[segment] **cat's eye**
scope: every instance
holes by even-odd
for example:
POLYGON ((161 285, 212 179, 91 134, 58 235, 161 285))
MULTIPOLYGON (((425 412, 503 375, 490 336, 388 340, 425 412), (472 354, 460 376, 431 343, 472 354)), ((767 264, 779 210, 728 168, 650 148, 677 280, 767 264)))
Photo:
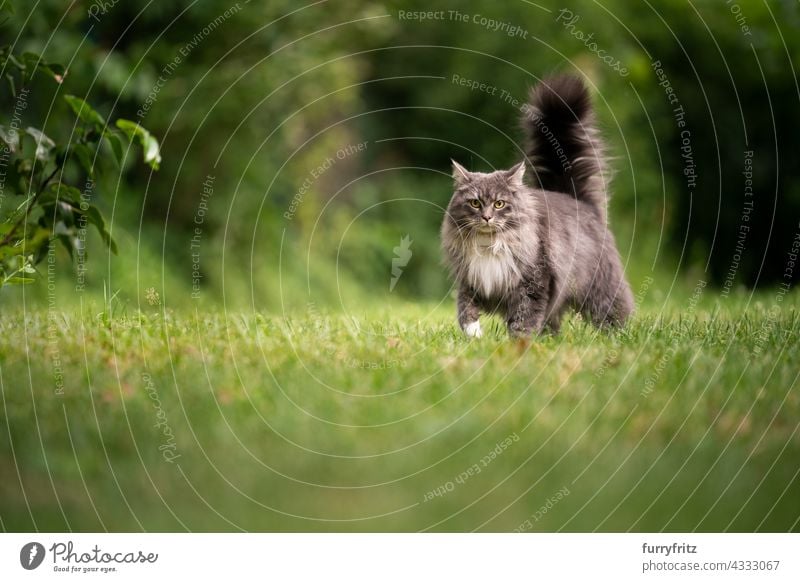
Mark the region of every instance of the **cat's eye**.
POLYGON ((470 206, 474 208, 479 208, 481 205, 480 201, 477 199, 470 199, 469 202, 470 206))
POLYGON ((496 200, 494 204, 494 208, 499 209, 503 208, 505 205, 506 204, 505 201, 500 200, 496 200))

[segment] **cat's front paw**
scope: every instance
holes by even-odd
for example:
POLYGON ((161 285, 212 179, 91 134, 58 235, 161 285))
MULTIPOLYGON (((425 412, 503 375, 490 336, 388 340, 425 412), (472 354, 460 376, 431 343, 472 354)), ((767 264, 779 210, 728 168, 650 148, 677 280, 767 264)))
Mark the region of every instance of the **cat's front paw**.
POLYGON ((479 321, 473 321, 475 322, 468 323, 464 326, 463 330, 466 335, 471 338, 481 338, 483 334, 482 331, 481 326, 479 321))

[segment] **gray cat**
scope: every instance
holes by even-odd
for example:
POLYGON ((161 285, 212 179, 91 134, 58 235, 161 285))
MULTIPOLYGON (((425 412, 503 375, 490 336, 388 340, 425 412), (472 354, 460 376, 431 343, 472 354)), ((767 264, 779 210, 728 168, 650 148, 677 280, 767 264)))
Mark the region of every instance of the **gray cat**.
POLYGON ((573 308, 599 327, 621 326, 632 313, 634 304, 630 287, 626 281, 614 239, 607 225, 607 174, 603 143, 598 135, 588 89, 578 77, 560 76, 543 81, 531 91, 529 102, 523 109, 522 122, 526 137, 526 154, 536 179, 536 187, 525 185, 525 161, 507 170, 488 173, 470 172, 453 160, 454 191, 442 227, 442 245, 452 273, 458 284, 458 323, 468 336, 481 337, 479 318, 481 311, 504 315, 510 335, 522 338, 548 329, 557 334, 565 309, 573 308))

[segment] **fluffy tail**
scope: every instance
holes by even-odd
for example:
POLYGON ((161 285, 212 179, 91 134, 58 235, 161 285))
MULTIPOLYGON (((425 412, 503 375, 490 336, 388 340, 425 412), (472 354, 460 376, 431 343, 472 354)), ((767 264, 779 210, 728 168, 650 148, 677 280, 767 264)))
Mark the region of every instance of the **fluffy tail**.
POLYGON ((588 90, 580 78, 568 74, 544 80, 531 90, 528 105, 524 108, 522 121, 526 139, 526 152, 529 161, 543 189, 568 193, 599 208, 605 208, 606 200, 607 164, 604 145, 599 136, 588 90))

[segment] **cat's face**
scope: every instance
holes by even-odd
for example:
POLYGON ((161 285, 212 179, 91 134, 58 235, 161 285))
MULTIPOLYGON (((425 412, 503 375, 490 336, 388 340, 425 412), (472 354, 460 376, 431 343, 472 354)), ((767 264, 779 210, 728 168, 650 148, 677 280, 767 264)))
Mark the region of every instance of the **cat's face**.
POLYGON ((491 235, 506 232, 519 226, 528 201, 523 198, 526 194, 523 179, 525 168, 524 163, 518 164, 509 170, 501 170, 490 173, 470 172, 453 160, 454 193, 448 208, 448 214, 462 236, 477 235, 491 235))

